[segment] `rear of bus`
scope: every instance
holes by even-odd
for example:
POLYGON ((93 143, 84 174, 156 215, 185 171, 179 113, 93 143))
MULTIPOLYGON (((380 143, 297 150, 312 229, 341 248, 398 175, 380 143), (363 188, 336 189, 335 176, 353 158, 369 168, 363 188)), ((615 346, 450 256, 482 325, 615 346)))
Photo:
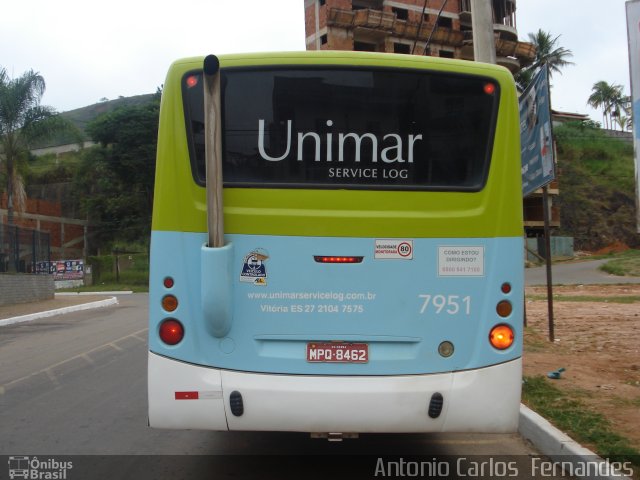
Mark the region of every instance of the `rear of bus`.
POLYGON ((519 126, 516 91, 509 71, 492 65, 426 57, 346 52, 304 52, 300 53, 221 56, 220 63, 225 246, 215 249, 207 245, 202 57, 174 62, 167 76, 161 106, 151 250, 149 352, 149 418, 151 427, 183 429, 327 432, 509 432, 517 429, 521 377, 523 285, 519 126))

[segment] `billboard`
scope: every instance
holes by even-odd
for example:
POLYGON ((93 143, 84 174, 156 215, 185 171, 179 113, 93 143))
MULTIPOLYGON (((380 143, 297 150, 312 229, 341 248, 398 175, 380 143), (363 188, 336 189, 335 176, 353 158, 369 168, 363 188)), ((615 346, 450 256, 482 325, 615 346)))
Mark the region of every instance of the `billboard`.
POLYGON ((634 153, 635 169, 636 195, 636 222, 638 234, 640 231, 640 135, 640 0, 634 0, 626 2, 627 27, 629 50, 630 76, 631 82, 631 93, 633 109, 632 113, 633 123, 634 153))
POLYGON ((54 280, 76 280, 84 278, 84 262, 81 258, 76 260, 63 260, 47 262, 36 262, 36 273, 43 274, 50 274, 54 275, 54 280))
POLYGON ((521 96, 519 104, 520 110, 521 154, 523 197, 528 195, 539 188, 551 182, 555 177, 555 168, 550 105, 548 72, 547 67, 540 69, 529 86, 521 96))

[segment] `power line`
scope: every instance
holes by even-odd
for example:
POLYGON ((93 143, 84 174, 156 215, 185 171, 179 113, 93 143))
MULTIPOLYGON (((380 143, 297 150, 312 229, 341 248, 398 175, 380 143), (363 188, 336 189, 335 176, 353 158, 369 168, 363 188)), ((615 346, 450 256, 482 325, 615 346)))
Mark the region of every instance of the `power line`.
POLYGON ((439 20, 441 16, 443 10, 448 0, 444 0, 442 5, 436 17, 435 23, 433 28, 426 42, 423 55, 426 55, 427 53, 430 42, 438 26, 439 20))

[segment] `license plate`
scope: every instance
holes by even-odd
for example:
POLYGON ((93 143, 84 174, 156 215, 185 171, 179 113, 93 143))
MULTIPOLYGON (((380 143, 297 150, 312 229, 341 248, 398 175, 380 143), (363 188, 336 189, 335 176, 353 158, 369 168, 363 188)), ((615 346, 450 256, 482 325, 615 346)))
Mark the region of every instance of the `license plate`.
POLYGON ((368 344, 362 343, 354 343, 333 342, 329 343, 307 343, 307 362, 353 363, 368 363, 368 344))

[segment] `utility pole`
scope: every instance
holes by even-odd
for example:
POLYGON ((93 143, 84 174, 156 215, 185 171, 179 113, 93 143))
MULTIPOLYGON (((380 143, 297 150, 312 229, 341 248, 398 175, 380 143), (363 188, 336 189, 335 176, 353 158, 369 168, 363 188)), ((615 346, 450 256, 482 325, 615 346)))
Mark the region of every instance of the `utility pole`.
POLYGON ((471 0, 472 28, 473 37, 474 55, 475 61, 496 64, 495 43, 493 29, 493 21, 492 0, 471 0))

